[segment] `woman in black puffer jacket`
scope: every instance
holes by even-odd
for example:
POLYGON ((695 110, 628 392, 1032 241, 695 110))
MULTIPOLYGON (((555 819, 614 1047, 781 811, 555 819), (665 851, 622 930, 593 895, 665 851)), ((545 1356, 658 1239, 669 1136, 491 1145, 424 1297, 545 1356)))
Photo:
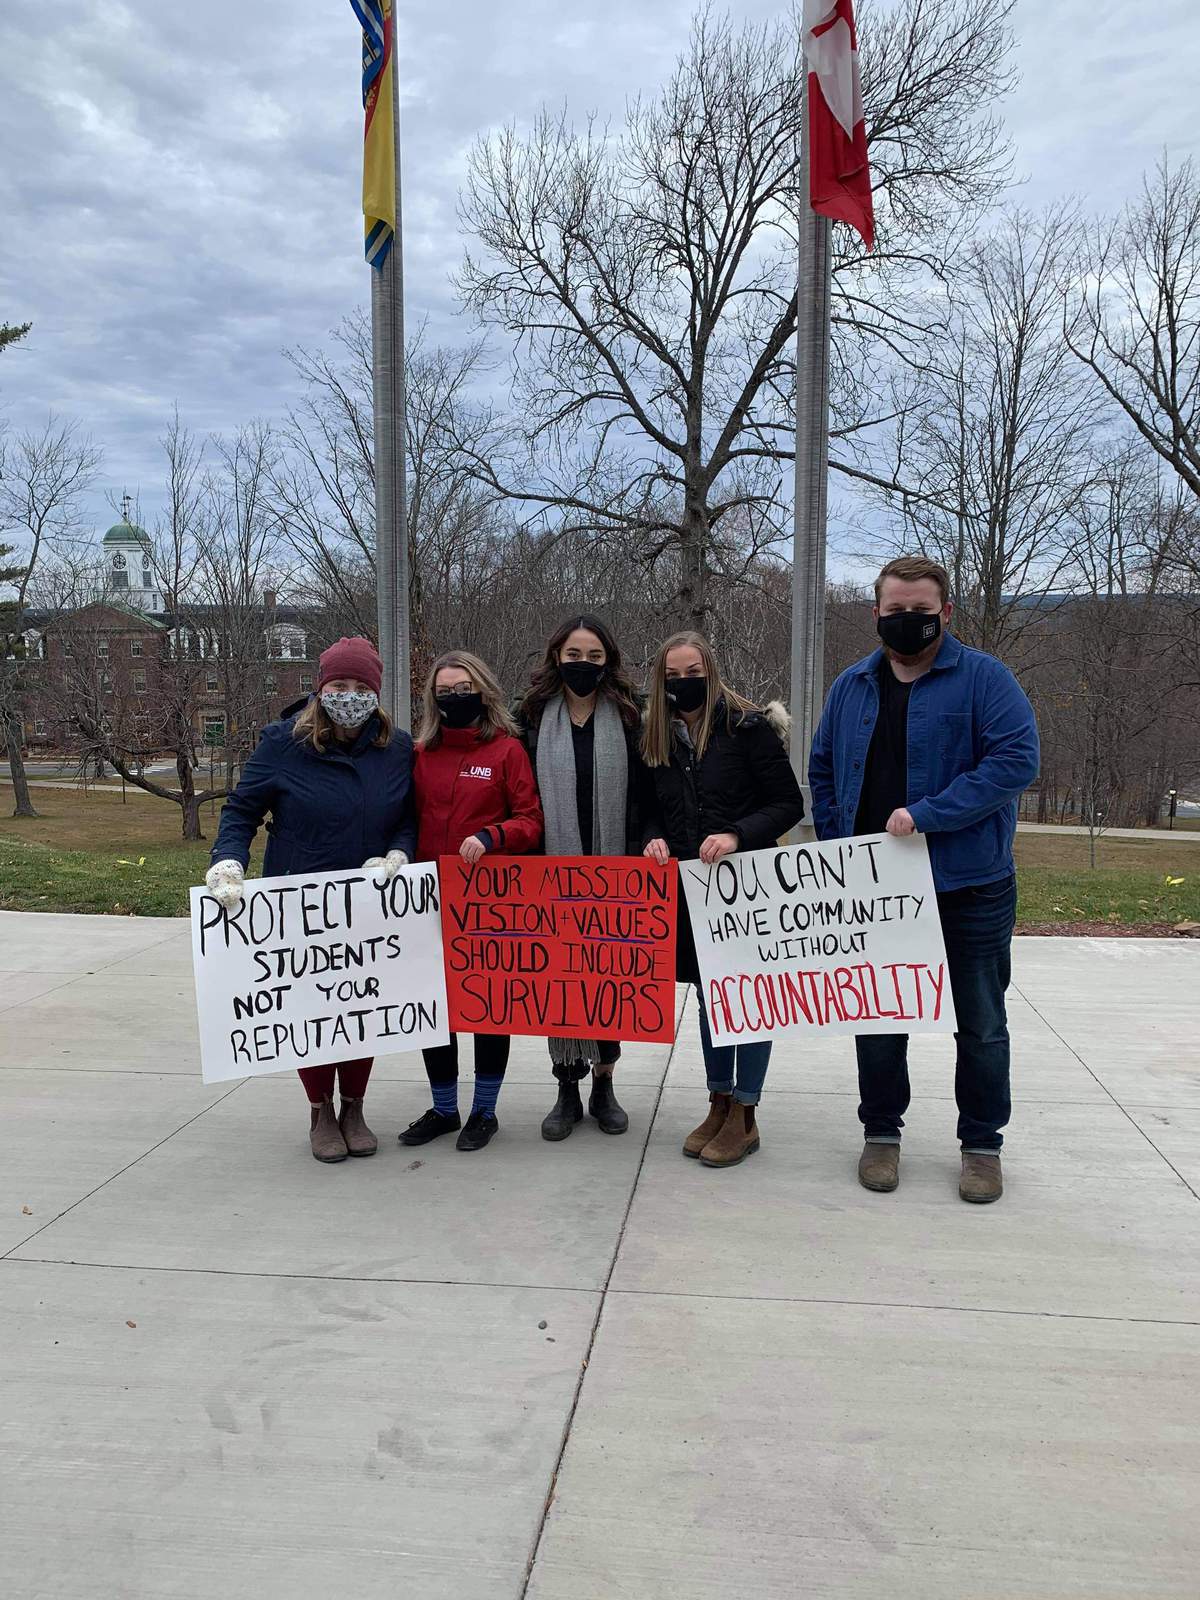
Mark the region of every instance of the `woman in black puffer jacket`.
MULTIPOLYGON (((713 651, 704 636, 689 632, 670 637, 658 652, 651 675, 641 751, 648 774, 643 854, 663 864, 671 856, 714 863, 737 850, 769 848, 804 817, 803 799, 781 738, 787 727, 787 713, 776 703, 763 712, 724 685, 713 651)), ((701 997, 700 1030, 710 1096, 710 1114, 684 1141, 684 1154, 716 1168, 736 1164, 760 1147, 755 1108, 760 1098, 771 1050, 770 1041, 715 1048, 701 997)), ((680 982, 700 983, 694 941, 681 889, 677 949, 677 977, 680 982)))

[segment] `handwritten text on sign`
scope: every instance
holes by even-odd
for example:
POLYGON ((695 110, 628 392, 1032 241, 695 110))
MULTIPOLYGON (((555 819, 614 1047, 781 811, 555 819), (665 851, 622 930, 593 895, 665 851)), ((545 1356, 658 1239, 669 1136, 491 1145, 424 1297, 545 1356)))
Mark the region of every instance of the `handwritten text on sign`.
POLYGON ((698 861, 681 863, 680 871, 696 945, 704 999, 714 1041, 723 1044, 755 1036, 810 1032, 843 1033, 952 1032, 956 1025, 935 892, 924 838, 881 835, 735 854, 711 868, 698 861))
POLYGON ((215 1082, 447 1043, 448 1035, 437 870, 427 864, 405 868, 388 884, 377 884, 370 873, 340 872, 247 881, 242 904, 229 916, 212 896, 197 887, 191 891, 192 941, 204 1082, 215 1082))
POLYGON ((443 929, 451 1028, 469 1032, 574 1038, 667 1041, 673 1037, 676 881, 674 863, 664 869, 637 857, 492 857, 470 866, 459 857, 442 857, 443 929))

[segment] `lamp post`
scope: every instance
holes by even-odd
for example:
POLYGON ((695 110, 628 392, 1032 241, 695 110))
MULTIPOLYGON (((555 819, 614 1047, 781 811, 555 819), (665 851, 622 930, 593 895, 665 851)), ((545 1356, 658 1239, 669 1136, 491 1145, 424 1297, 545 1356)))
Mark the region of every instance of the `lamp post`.
POLYGON ((1177 808, 1177 790, 1173 788, 1168 791, 1169 809, 1169 829, 1173 831, 1177 808))

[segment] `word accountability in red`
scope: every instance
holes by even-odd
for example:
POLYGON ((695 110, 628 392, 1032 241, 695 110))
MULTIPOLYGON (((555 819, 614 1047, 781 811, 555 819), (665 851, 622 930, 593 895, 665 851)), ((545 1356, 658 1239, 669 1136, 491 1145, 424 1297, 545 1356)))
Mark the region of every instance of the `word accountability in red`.
POLYGON ((922 963, 861 964, 834 968, 777 973, 738 974, 711 981, 709 997, 712 1010, 720 1017, 722 1031, 731 1034, 752 1033, 805 1023, 817 1029, 836 1022, 894 1020, 898 1022, 938 1021, 941 1016, 946 977, 944 963, 935 968, 922 963))

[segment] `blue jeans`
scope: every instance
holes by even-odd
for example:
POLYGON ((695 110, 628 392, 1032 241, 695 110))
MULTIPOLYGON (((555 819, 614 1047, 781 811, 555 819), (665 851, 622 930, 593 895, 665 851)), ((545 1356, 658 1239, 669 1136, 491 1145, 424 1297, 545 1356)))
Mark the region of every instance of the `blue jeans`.
MULTIPOLYGON (((1001 1130, 1010 1119, 1010 1047, 1004 996, 1010 980, 1012 935, 1016 908, 1016 879, 1011 877, 994 883, 938 894, 938 905, 958 1026, 955 1095, 959 1112, 957 1134, 964 1150, 995 1153, 1003 1146, 1001 1130)), ((907 1062, 907 1034, 856 1036, 860 1098, 859 1117, 869 1141, 898 1142, 911 1095, 907 1062)))
POLYGON ((735 1100, 744 1105, 755 1105, 759 1103, 771 1053, 771 1045, 769 1041, 717 1047, 713 1044, 704 1005, 701 999, 699 1008, 701 1042, 709 1093, 732 1093, 735 1100))

